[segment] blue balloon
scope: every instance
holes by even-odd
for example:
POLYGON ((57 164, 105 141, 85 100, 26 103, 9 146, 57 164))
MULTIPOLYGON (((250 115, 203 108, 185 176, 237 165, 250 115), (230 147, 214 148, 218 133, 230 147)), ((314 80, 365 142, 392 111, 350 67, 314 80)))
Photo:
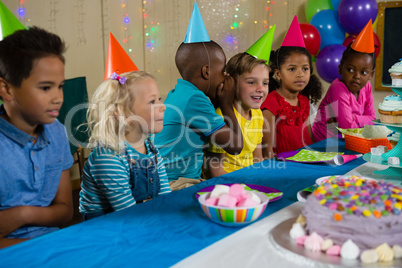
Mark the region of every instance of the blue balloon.
POLYGON ((342 0, 339 5, 338 10, 339 21, 349 34, 356 35, 360 33, 360 32, 370 20, 374 23, 378 13, 378 6, 376 0, 342 0))
POLYGON ((345 33, 342 27, 339 22, 337 13, 333 10, 321 10, 313 16, 310 23, 317 28, 320 34, 321 38, 321 42, 320 49, 321 49, 329 45, 336 44, 342 44, 345 38, 345 33))
POLYGON ((340 5, 341 0, 331 0, 331 3, 333 10, 337 11, 338 9, 339 3, 340 5))
POLYGON ((338 67, 340 63, 343 53, 346 49, 344 45, 334 44, 336 45, 331 45, 324 48, 318 53, 316 60, 316 68, 319 75, 326 82, 330 83, 337 78, 341 79, 341 75, 338 72, 338 67))

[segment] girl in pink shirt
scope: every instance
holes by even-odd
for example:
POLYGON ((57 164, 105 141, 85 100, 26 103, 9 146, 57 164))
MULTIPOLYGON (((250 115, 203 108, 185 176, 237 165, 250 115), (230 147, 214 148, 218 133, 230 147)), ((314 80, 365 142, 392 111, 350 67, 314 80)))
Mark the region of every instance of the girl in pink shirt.
POLYGON ((339 134, 335 126, 343 129, 352 128, 360 128, 366 125, 372 125, 375 118, 375 112, 373 104, 372 88, 369 81, 374 73, 375 66, 374 53, 362 53, 354 50, 349 46, 343 53, 339 68, 339 74, 343 77, 333 81, 319 107, 316 119, 313 128, 313 135, 316 142, 339 134))

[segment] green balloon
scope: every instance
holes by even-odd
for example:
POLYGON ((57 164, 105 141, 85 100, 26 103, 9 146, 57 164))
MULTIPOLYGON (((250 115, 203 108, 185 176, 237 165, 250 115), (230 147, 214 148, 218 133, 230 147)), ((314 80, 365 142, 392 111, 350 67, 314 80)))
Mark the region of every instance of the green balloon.
POLYGON ((27 29, 23 25, 1 1, 0 2, 0 26, 1 30, 0 35, 0 40, 1 40, 5 37, 13 33, 17 30, 23 29, 27 29))
POLYGON ((331 9, 332 9, 331 1, 329 0, 308 0, 306 4, 306 6, 305 11, 307 20, 310 22, 313 16, 318 12, 322 10, 331 9))

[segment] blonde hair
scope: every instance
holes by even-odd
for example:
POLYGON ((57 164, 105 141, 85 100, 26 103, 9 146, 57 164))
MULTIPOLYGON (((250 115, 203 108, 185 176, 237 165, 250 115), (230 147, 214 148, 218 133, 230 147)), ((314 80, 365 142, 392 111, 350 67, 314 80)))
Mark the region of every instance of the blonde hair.
POLYGON ((92 148, 98 146, 109 148, 120 153, 124 151, 124 140, 125 130, 128 125, 125 122, 127 118, 133 115, 132 108, 133 102, 134 104, 133 94, 130 94, 130 85, 140 80, 149 78, 155 80, 155 78, 149 73, 142 71, 126 72, 118 76, 122 77, 126 77, 127 81, 123 85, 117 80, 108 79, 102 82, 96 90, 92 98, 92 102, 88 110, 87 115, 88 128, 90 132, 89 145, 92 148))

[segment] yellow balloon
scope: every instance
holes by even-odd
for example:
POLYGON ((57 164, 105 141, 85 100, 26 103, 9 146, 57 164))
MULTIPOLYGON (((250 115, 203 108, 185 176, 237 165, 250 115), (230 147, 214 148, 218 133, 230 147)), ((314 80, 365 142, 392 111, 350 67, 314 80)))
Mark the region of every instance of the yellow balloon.
POLYGON ((377 16, 372 26, 373 26, 373 29, 376 29, 378 20, 378 14, 377 16))

